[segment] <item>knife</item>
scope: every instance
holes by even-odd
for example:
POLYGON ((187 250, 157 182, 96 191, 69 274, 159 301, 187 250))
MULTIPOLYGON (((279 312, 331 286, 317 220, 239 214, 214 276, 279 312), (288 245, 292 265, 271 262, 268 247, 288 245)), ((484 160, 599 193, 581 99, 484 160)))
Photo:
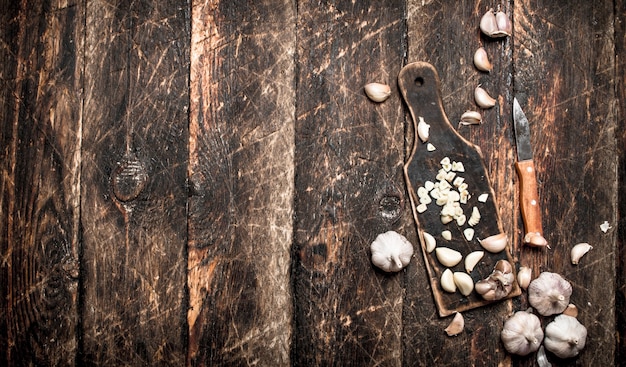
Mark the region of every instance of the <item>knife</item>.
POLYGON ((543 236, 541 209, 539 203, 536 174, 531 145, 529 123, 516 98, 514 98, 513 105, 513 118, 518 160, 515 165, 519 178, 520 206, 525 229, 524 243, 536 247, 540 247, 547 246, 547 242, 543 236))

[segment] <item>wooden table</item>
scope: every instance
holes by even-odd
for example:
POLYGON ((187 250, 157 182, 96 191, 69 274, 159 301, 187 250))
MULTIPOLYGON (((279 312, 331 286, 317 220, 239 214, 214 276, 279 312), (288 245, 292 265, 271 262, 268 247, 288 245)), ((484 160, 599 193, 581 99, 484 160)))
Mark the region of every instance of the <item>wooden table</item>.
POLYGON ((402 169, 413 140, 410 118, 397 90, 396 77, 406 63, 426 60, 438 69, 446 114, 454 123, 466 109, 476 109, 471 93, 479 83, 498 99, 495 108, 483 111, 483 125, 458 127, 458 132, 483 150, 504 228, 512 239, 512 256, 521 265, 562 274, 573 284, 573 299, 589 332, 588 345, 578 358, 563 361, 549 355, 552 365, 611 365, 625 356, 624 267, 625 155, 624 109, 626 105, 624 58, 626 4, 622 1, 430 1, 418 0, 313 2, 271 1, 18 1, 3 0, 0 18, 0 147, 0 256, 0 346, 2 365, 114 365, 411 366, 535 366, 535 355, 514 358, 506 353, 498 336, 504 320, 514 311, 528 308, 525 296, 463 313, 467 324, 461 336, 447 337, 443 330, 451 319, 438 317, 420 251, 404 271, 391 276, 375 270, 370 261, 369 246, 377 234, 394 229, 419 246, 402 169), (538 250, 522 246, 511 105, 516 95, 530 120, 545 233, 552 249, 538 250), (513 20, 513 36, 495 41, 479 34, 479 18, 491 7, 505 11, 513 20), (372 104, 363 93, 363 85, 374 80, 392 85, 392 96, 383 104, 372 104), (471 61, 474 50, 483 45, 495 66, 490 73, 478 72, 471 61), (580 241, 594 245, 578 266, 570 265, 569 249, 580 241), (612 227, 605 233, 599 229, 604 220, 612 227))

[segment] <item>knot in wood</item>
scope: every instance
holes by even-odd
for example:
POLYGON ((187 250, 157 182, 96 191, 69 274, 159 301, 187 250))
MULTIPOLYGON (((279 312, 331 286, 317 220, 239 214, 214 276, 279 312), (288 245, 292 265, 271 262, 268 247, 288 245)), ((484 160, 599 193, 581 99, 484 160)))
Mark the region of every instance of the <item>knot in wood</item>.
POLYGON ((137 157, 131 154, 126 154, 124 158, 113 173, 112 182, 114 195, 120 202, 127 202, 133 200, 139 196, 147 184, 148 176, 144 167, 137 157))
POLYGON ((404 200, 402 194, 397 187, 391 183, 387 183, 377 194, 378 204, 378 215, 384 220, 389 223, 393 223, 399 219, 402 213, 404 206, 404 200))

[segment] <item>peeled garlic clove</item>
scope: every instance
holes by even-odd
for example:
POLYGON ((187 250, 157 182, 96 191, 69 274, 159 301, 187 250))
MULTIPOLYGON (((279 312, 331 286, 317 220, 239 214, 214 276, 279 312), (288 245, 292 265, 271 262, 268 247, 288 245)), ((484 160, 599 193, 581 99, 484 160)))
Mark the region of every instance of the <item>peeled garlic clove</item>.
POLYGON ((497 32, 493 33, 492 37, 501 37, 510 36, 512 32, 512 24, 507 14, 501 11, 497 11, 495 15, 496 22, 497 28, 497 32))
POLYGON ((481 18, 479 26, 481 31, 486 35, 490 37, 495 33, 498 32, 498 26, 495 15, 493 9, 489 9, 481 18))
POLYGON ((532 268, 521 266, 518 272, 517 279, 519 284, 521 288, 526 289, 529 285, 531 280, 532 274, 532 268))
POLYGON ((430 125, 425 122, 422 116, 419 117, 419 122, 417 128, 419 138, 424 142, 426 142, 427 141, 429 137, 429 133, 430 125))
POLYGON ((462 295, 467 296, 472 292, 474 288, 474 283, 472 278, 467 273, 459 272, 453 272, 454 283, 462 295))
POLYGON ((482 123, 482 116, 479 112, 475 111, 471 111, 467 110, 469 111, 464 112, 461 116, 459 124, 462 125, 473 125, 482 123))
POLYGON ((459 334, 463 331, 464 327, 464 319, 461 313, 457 312, 451 322, 445 330, 448 336, 455 336, 459 334))
POLYGON ((430 234, 426 232, 423 232, 424 239, 426 247, 426 251, 429 253, 431 253, 436 247, 436 239, 430 234))
POLYGON ((366 95, 373 101, 378 102, 382 102, 386 100, 391 94, 391 90, 389 86, 385 84, 379 83, 368 83, 364 88, 366 95))
POLYGON ((462 259, 462 254, 459 252, 450 248, 444 247, 436 247, 435 252, 437 258, 441 264, 447 267, 453 267, 459 263, 462 259))
POLYGON ((446 230, 442 232, 442 237, 447 240, 450 241, 452 238, 451 232, 448 230, 446 230))
POLYGON ((495 106, 496 102, 496 100, 489 95, 486 90, 479 86, 477 86, 474 93, 475 100, 478 106, 485 109, 490 108, 495 106))
POLYGON ((507 236, 504 232, 499 234, 490 236, 482 240, 478 240, 481 246, 488 251, 493 253, 497 253, 501 251, 506 247, 508 240, 507 236))
POLYGON ((442 273, 440 283, 443 290, 452 293, 456 292, 456 285, 454 281, 454 276, 451 270, 447 269, 442 273))
POLYGON ((577 265, 579 261, 589 250, 593 249, 593 248, 590 244, 586 243, 580 243, 576 245, 571 249, 571 260, 572 264, 577 265))
POLYGON ((468 241, 471 241, 473 238, 475 232, 474 229, 470 228, 466 228, 463 232, 465 237, 468 241))
POLYGON ((492 70, 493 66, 489 60, 488 57, 487 53, 483 46, 481 47, 476 50, 474 54, 473 59, 475 65, 479 70, 488 72, 492 70))
POLYGON ((484 255, 484 251, 474 251, 466 256, 465 259, 465 268, 468 273, 471 273, 476 265, 481 260, 484 255))

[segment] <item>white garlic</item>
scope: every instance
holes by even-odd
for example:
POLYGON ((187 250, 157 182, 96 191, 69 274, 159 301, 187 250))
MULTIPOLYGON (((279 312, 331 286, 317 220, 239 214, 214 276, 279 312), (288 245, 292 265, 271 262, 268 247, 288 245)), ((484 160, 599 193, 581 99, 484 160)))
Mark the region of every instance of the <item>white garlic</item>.
POLYGON ((494 15, 493 9, 489 9, 481 18, 479 27, 484 34, 490 37, 495 38, 505 37, 510 35, 512 28, 511 23, 506 13, 499 11, 494 15))
POLYGON ((546 326, 544 344, 546 349, 560 358, 567 358, 576 357, 586 344, 587 330, 576 318, 565 315, 558 315, 554 320, 546 326))
POLYGON ((441 234, 443 238, 449 241, 452 239, 452 235, 450 231, 448 230, 443 230, 441 234))
POLYGON ((501 11, 497 11, 495 15, 497 27, 498 31, 496 32, 495 36, 499 37, 510 36, 512 31, 512 24, 507 14, 501 11))
POLYGON ((431 152, 436 150, 436 148, 433 144, 429 143, 427 145, 427 151, 431 152))
POLYGON ((572 288, 571 284, 557 273, 547 272, 542 272, 539 277, 533 280, 528 287, 528 300, 531 306, 540 314, 544 316, 548 316, 561 313, 566 309, 572 292, 572 288))
POLYGON ((364 90, 367 96, 373 101, 378 102, 382 102, 386 100, 391 94, 390 86, 380 83, 369 83, 365 85, 364 90))
POLYGON ((450 248, 444 247, 436 247, 435 251, 437 258, 441 264, 447 267, 453 267, 459 263, 462 259, 462 254, 459 252, 450 248))
POLYGON ((467 255, 464 262, 466 271, 470 274, 472 272, 474 268, 483 257, 485 252, 481 251, 474 251, 467 255))
POLYGON ((395 272, 399 271, 409 263, 413 254, 413 245, 402 235, 394 231, 389 231, 378 235, 376 239, 372 242, 370 247, 371 251, 371 260, 374 265, 387 272, 395 272))
POLYGON ((474 125, 482 123, 482 116, 479 112, 475 111, 465 111, 461 116, 459 124, 462 125, 474 125))
POLYGON ((505 322, 503 329, 501 333, 501 338, 506 349, 510 353, 524 356, 536 351, 540 346, 544 336, 539 318, 535 315, 526 311, 518 311, 505 322))
POLYGON ((611 227, 608 221, 604 221, 600 226, 600 228, 605 234, 609 229, 613 228, 611 227))
POLYGON ((423 232, 424 240, 426 246, 426 250, 429 254, 430 253, 436 248, 436 239, 430 234, 426 232, 423 232))
POLYGON ((475 232, 473 228, 466 228, 463 232, 464 235, 467 240, 470 241, 473 239, 474 235, 475 232))
POLYGON ((446 329, 444 330, 448 336, 455 336, 459 334, 463 331, 464 327, 464 319, 461 313, 457 312, 454 317, 453 319, 446 329))
POLYGON ((469 274, 462 272, 454 272, 453 274, 454 282, 456 286, 462 295, 467 296, 472 292, 474 288, 474 284, 473 280, 469 274))
POLYGON ((487 201, 489 195, 490 194, 484 193, 480 195, 479 194, 478 201, 484 203, 487 201))
POLYGON ((540 233, 536 232, 530 232, 525 235, 524 239, 524 243, 528 244, 529 246, 536 247, 544 247, 548 245, 547 241, 540 233))
POLYGON ((521 288, 525 289, 529 286, 531 279, 532 273, 532 269, 528 267, 523 266, 519 269, 517 277, 518 283, 519 284, 521 288))
POLYGON ((429 139, 429 135, 430 125, 425 122, 423 118, 424 117, 419 116, 419 122, 417 126, 417 130, 419 138, 424 142, 425 142, 429 139))
POLYGON ((478 241, 482 247, 488 251, 493 253, 497 253, 503 250, 506 246, 508 242, 508 236, 504 233, 494 235, 490 236, 482 240, 479 239, 478 241))
POLYGON ((474 94, 475 100, 478 106, 482 108, 487 109, 495 106, 496 102, 496 99, 495 99, 488 94, 486 90, 479 86, 475 88, 474 94))
POLYGON ((451 270, 449 269, 445 269, 441 276, 440 282, 441 286, 444 291, 452 293, 456 292, 456 285, 454 281, 454 276, 451 270))
POLYGON ((479 47, 475 52, 473 58, 474 63, 477 69, 488 72, 492 70, 493 66, 489 60, 487 53, 484 47, 479 47))
POLYGON ((582 257, 583 256, 589 251, 594 248, 589 244, 587 243, 579 243, 573 247, 570 252, 572 264, 577 265, 582 257))

